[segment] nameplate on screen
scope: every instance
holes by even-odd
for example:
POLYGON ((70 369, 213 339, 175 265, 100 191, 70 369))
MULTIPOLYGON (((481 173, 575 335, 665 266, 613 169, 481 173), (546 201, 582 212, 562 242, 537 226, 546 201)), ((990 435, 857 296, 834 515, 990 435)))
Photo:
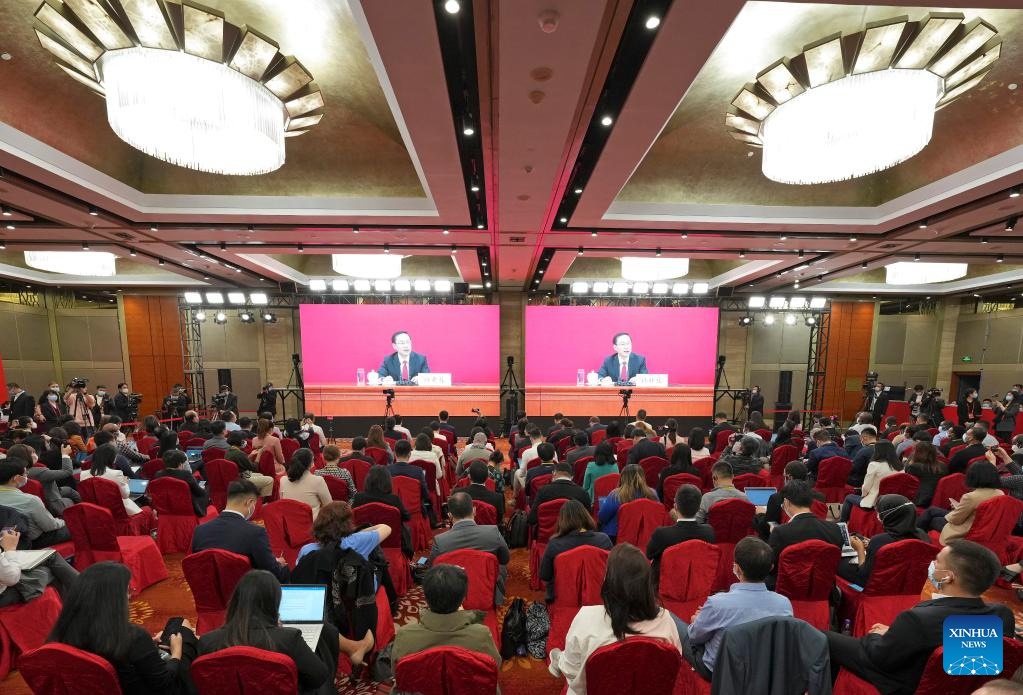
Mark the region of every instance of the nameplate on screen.
POLYGON ((451 373, 432 373, 420 373, 418 376, 418 384, 421 386, 441 386, 446 387, 452 385, 451 373))
POLYGON ((636 386, 653 387, 668 387, 668 374, 637 374, 632 379, 632 380, 636 386))

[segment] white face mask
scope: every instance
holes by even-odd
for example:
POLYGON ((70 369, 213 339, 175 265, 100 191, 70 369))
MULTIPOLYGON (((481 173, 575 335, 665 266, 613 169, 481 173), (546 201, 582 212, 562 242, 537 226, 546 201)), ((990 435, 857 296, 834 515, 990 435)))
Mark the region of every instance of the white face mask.
POLYGON ((97 393, 98 396, 105 396, 107 392, 104 390, 98 390, 97 393))
POLYGON ((48 394, 47 396, 47 400, 51 402, 55 402, 58 400, 58 396, 55 394, 48 394))
POLYGON ((130 390, 126 388, 119 389, 121 393, 126 395, 130 393, 130 390))

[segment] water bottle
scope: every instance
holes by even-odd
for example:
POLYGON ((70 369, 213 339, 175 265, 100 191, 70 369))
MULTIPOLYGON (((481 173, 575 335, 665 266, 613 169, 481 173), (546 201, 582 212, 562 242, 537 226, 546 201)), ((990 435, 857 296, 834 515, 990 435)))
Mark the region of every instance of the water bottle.
POLYGON ((577 370, 577 387, 584 386, 585 382, 585 370, 581 368, 577 370))
POLYGON ((842 635, 851 635, 851 619, 845 619, 842 624, 841 631, 842 635))
POLYGON ((365 372, 364 368, 357 368, 357 386, 365 386, 365 372))

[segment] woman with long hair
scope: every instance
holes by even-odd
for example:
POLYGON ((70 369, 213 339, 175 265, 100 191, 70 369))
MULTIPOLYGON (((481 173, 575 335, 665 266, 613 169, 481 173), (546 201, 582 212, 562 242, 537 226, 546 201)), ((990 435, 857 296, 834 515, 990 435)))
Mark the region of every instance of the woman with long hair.
POLYGON ((169 660, 161 658, 156 643, 160 636, 151 637, 142 627, 132 623, 129 617, 129 583, 132 575, 125 565, 114 562, 99 562, 84 570, 63 598, 63 608, 46 641, 65 644, 99 656, 111 663, 117 672, 123 695, 175 695, 189 691, 186 677, 191 661, 196 655, 197 644, 192 625, 185 619, 180 632, 169 637, 169 660))
POLYGON ((388 462, 393 464, 394 460, 393 451, 385 439, 383 429, 380 425, 372 425, 368 431, 366 439, 366 448, 373 447, 381 449, 387 452, 388 462))
POLYGON ((677 422, 674 418, 667 418, 664 423, 665 433, 660 439, 660 443, 667 449, 675 446, 680 439, 677 434, 678 427, 677 422))
POLYGON ((423 433, 419 433, 413 440, 413 449, 409 458, 409 462, 418 461, 422 461, 424 465, 432 466, 435 472, 435 492, 439 495, 441 492, 440 480, 444 477, 444 472, 440 458, 434 450, 432 438, 423 433))
POLYGON ((616 538, 618 529, 618 513, 621 506, 631 501, 644 498, 654 500, 658 499, 656 493, 646 484, 644 468, 637 464, 629 464, 622 469, 618 487, 613 490, 599 507, 598 517, 601 528, 609 537, 616 538))
POLYGON ((161 433, 159 439, 159 452, 157 456, 159 458, 163 458, 168 451, 176 450, 180 450, 178 435, 174 430, 167 429, 161 433))
POLYGON ((875 508, 876 514, 884 529, 883 533, 873 536, 866 542, 855 536, 850 535, 850 543, 858 555, 855 563, 849 558, 842 558, 837 573, 846 580, 864 587, 870 576, 877 551, 886 545, 903 540, 919 540, 930 543, 928 535, 922 530, 916 527, 917 518, 915 504, 902 495, 890 494, 879 496, 875 508))
POLYGON ((279 581, 270 572, 263 570, 250 570, 238 582, 228 604, 224 626, 203 635, 199 641, 199 650, 202 655, 213 653, 229 647, 246 646, 282 654, 292 658, 297 669, 299 692, 304 694, 319 693, 334 693, 334 679, 339 651, 339 640, 336 627, 324 622, 315 653, 306 643, 299 629, 280 626, 279 609, 282 593, 279 581))
POLYGON ((126 513, 131 516, 141 513, 142 509, 131 498, 127 476, 114 465, 118 454, 116 447, 113 443, 106 443, 96 448, 92 455, 90 468, 81 470, 80 478, 83 482, 92 477, 101 477, 113 481, 118 486, 126 513))
POLYGON ((252 449, 249 455, 250 459, 258 463, 260 457, 264 451, 269 451, 273 454, 276 476, 285 473, 285 461, 280 439, 272 433, 273 424, 270 419, 260 417, 257 422, 256 435, 250 442, 252 449))
POLYGON ((539 573, 540 579, 546 583, 546 601, 555 600, 554 585, 554 565, 556 557, 562 553, 580 546, 592 546, 611 551, 613 544, 607 535, 596 530, 596 524, 588 510, 577 500, 569 499, 560 509, 555 532, 550 539, 541 561, 539 573))
POLYGON ((398 510, 402 522, 401 533, 401 544, 403 554, 410 559, 414 553, 411 540, 411 533, 406 525, 411 519, 410 514, 404 506, 399 496, 393 493, 392 476, 385 466, 372 466, 367 474, 364 483, 365 490, 356 493, 351 502, 352 509, 366 504, 378 503, 393 507, 398 510))
POLYGON ((948 474, 948 469, 946 464, 938 459, 938 450, 932 443, 919 442, 914 447, 912 455, 907 463, 905 471, 921 480, 914 503, 919 507, 926 508, 930 506, 939 480, 948 474))
POLYGON ((902 459, 897 455, 895 445, 885 440, 879 440, 874 444, 872 456, 868 465, 860 495, 847 495, 842 507, 840 520, 844 522, 848 521, 853 505, 857 504, 863 509, 872 509, 878 494, 880 481, 885 477, 903 469, 902 459))
POLYGON ((682 653, 682 647, 675 622, 668 611, 660 606, 654 584, 652 567, 641 551, 630 544, 621 544, 611 550, 601 591, 602 605, 583 606, 576 615, 567 633, 565 650, 552 649, 550 655, 550 670, 554 675, 566 677, 568 692, 572 695, 586 694, 585 665, 590 655, 600 647, 634 636, 641 636, 662 640, 682 653))
POLYGON ((595 446, 593 460, 588 463, 584 473, 583 486, 590 498, 594 500, 594 484, 597 479, 606 475, 619 472, 616 460, 612 446, 606 440, 595 446))
POLYGON ((294 453, 287 467, 287 477, 280 480, 280 498, 285 499, 292 499, 308 504, 312 510, 312 517, 314 521, 322 506, 329 504, 333 500, 324 478, 313 474, 314 455, 309 448, 299 448, 294 453))
POLYGON ((670 476, 684 473, 699 476, 701 475, 699 471, 693 464, 693 453, 690 446, 685 444, 680 443, 673 448, 671 458, 668 466, 660 471, 656 492, 659 498, 663 499, 664 491, 664 481, 670 476))
POLYGON ((707 446, 707 435, 705 429, 696 427, 690 430, 688 441, 688 445, 691 451, 693 461, 708 457, 712 454, 707 446))
POLYGON ((970 489, 962 498, 953 504, 953 508, 949 511, 936 507, 931 507, 917 518, 917 527, 925 531, 935 530, 940 532, 939 542, 943 547, 951 541, 964 538, 969 532, 974 522, 977 509, 982 503, 990 499, 1005 494, 1001 487, 1001 478, 995 465, 986 460, 974 463, 967 469, 965 481, 966 487, 970 489))

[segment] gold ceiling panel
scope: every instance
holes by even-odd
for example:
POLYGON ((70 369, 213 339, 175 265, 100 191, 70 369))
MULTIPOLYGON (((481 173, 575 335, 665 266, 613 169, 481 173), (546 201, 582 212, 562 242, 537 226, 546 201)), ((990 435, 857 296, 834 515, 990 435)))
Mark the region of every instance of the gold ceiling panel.
POLYGON ((177 50, 179 47, 158 0, 120 0, 122 6, 136 35, 144 47, 172 50, 177 50))
POLYGON ((62 4, 58 7, 54 7, 55 0, 48 0, 38 8, 35 17, 68 45, 89 61, 95 61, 103 51, 95 42, 70 21, 65 14, 66 10, 62 4))
POLYGON ((84 75, 94 79, 96 76, 92 63, 82 58, 59 42, 53 39, 41 31, 37 29, 36 34, 41 45, 55 57, 79 70, 84 75))
POLYGON ((946 105, 979 83, 987 75, 987 70, 977 75, 971 79, 956 87, 948 91, 939 103, 941 105, 946 105))
POLYGON ((322 114, 315 115, 291 119, 288 125, 288 130, 296 130, 309 128, 319 123, 322 118, 322 114))
MULTIPOLYGON (((285 106, 290 116, 294 117, 315 110, 324 106, 322 92, 317 89, 316 91, 294 99, 285 103, 285 106)), ((307 89, 314 86, 311 82, 307 89)))
POLYGON ((803 93, 805 89, 791 72, 786 60, 780 59, 776 64, 767 68, 757 77, 757 81, 772 97, 779 105, 803 93))
POLYGON ((758 135, 760 130, 760 123, 756 121, 734 114, 726 113, 725 119, 726 125, 736 130, 744 132, 753 135, 758 135))
POLYGON ((808 79, 810 87, 817 87, 841 78, 845 76, 845 71, 842 50, 841 34, 837 34, 826 38, 807 47, 803 52, 806 62, 808 79))
POLYGON ((134 44, 118 23, 113 20, 99 0, 63 0, 107 50, 114 50, 132 47, 134 44))
POLYGON ((852 70, 852 74, 861 74, 886 69, 890 66, 899 42, 908 22, 908 17, 899 17, 888 22, 872 23, 866 27, 852 70))
POLYGON ((962 23, 964 16, 960 13, 939 13, 930 13, 922 22, 921 29, 910 44, 895 63, 895 68, 906 69, 921 69, 927 66, 956 29, 962 23))
POLYGON ((76 70, 70 68, 58 62, 58 65, 66 74, 87 87, 93 91, 98 95, 103 96, 105 95, 105 91, 99 83, 90 79, 76 70))
POLYGON ((941 77, 946 77, 967 58, 982 46, 997 33, 993 27, 980 19, 974 19, 965 29, 965 36, 957 42, 936 60, 928 69, 935 74, 941 77))
POLYGON ((294 61, 289 65, 268 80, 264 84, 270 91, 283 100, 312 81, 312 77, 298 61, 294 61))
POLYGON ((190 4, 183 4, 184 30, 184 48, 187 53, 216 62, 224 61, 224 18, 204 9, 190 4))
POLYGON ((978 56, 951 75, 946 80, 946 88, 951 88, 962 83, 983 71, 994 63, 1001 56, 1001 38, 995 38, 988 42, 989 47, 986 47, 978 56))
POLYGON ((746 85, 731 102, 735 107, 760 120, 764 119, 774 110, 775 106, 766 100, 754 93, 752 85, 746 85))
POLYGON ((246 32, 243 36, 228 66, 255 80, 261 80, 277 54, 279 49, 277 44, 259 34, 251 29, 246 28, 246 32))

